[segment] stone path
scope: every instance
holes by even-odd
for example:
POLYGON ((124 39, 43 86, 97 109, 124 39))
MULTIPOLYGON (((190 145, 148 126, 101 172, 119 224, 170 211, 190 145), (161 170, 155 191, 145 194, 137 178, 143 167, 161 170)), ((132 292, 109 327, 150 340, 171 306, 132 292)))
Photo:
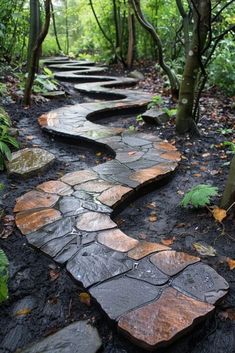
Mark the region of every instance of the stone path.
MULTIPOLYGON (((89 169, 68 173, 58 180, 54 180, 38 185, 36 189, 25 194, 17 199, 14 211, 16 215, 16 224, 30 244, 47 254, 57 262, 65 266, 71 275, 84 286, 97 301, 109 318, 116 321, 119 330, 137 344, 150 350, 162 346, 167 346, 191 327, 213 311, 216 303, 227 293, 228 283, 210 267, 200 262, 200 258, 172 250, 162 244, 139 241, 123 233, 112 219, 113 212, 127 204, 150 185, 168 176, 175 171, 180 160, 180 155, 174 146, 154 135, 137 132, 130 132, 124 129, 108 127, 93 123, 96 119, 132 109, 145 107, 152 97, 147 93, 119 88, 135 84, 136 80, 127 78, 92 76, 88 70, 87 75, 80 75, 81 71, 74 71, 74 64, 79 65, 73 62, 71 66, 72 71, 57 72, 56 77, 78 82, 74 87, 81 92, 102 95, 114 100, 68 106, 51 111, 39 117, 39 123, 44 130, 79 141, 91 141, 95 144, 103 144, 115 154, 115 159, 89 169)), ((66 59, 47 60, 47 64, 60 65, 60 61, 68 66, 66 59)))

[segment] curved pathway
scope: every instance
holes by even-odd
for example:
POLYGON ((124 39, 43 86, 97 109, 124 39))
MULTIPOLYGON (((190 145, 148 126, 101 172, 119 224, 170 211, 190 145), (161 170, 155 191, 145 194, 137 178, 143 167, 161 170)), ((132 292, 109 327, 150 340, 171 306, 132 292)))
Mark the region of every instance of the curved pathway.
POLYGON ((156 135, 103 126, 95 123, 96 118, 145 107, 151 99, 150 95, 142 92, 119 88, 135 84, 136 80, 128 78, 93 76, 94 71, 100 69, 88 63, 70 62, 62 58, 45 62, 54 69, 63 70, 56 73, 56 77, 77 82, 75 88, 81 92, 102 96, 113 100, 67 106, 49 112, 38 119, 42 129, 54 134, 62 135, 73 140, 86 141, 102 145, 114 153, 115 159, 89 169, 68 173, 58 180, 54 180, 38 185, 36 189, 25 194, 17 199, 15 209, 17 226, 26 237, 29 243, 66 267, 75 280, 81 282, 98 302, 109 318, 117 322, 119 330, 140 346, 149 349, 168 345, 196 323, 214 310, 214 304, 227 293, 228 283, 210 267, 200 262, 200 258, 172 250, 162 244, 139 241, 123 233, 112 219, 113 212, 127 204, 152 184, 156 183, 173 173, 180 160, 180 155, 173 145, 159 139, 156 135))

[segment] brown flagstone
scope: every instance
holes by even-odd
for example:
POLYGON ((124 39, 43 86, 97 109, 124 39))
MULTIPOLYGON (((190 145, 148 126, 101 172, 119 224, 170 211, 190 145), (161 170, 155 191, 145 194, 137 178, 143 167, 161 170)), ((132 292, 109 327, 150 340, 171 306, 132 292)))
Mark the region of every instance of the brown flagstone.
POLYGON ((75 190, 81 190, 89 192, 102 192, 107 189, 110 188, 116 184, 114 184, 110 183, 102 179, 96 179, 98 180, 90 181, 89 181, 85 183, 80 184, 75 186, 75 190))
POLYGON ((53 194, 49 194, 44 192, 33 190, 17 198, 15 207, 14 208, 14 212, 20 212, 28 210, 43 208, 47 208, 51 207, 55 205, 59 198, 59 196, 53 194))
POLYGON ((118 327, 123 333, 127 334, 129 338, 143 347, 152 350, 163 346, 167 346, 180 336, 181 336, 191 327, 214 310, 214 306, 194 299, 183 294, 172 288, 166 288, 163 292, 160 298, 151 303, 130 312, 120 318, 118 322, 118 327))
POLYGON ((41 127, 53 127, 57 125, 59 121, 57 113, 52 111, 46 114, 41 115, 38 119, 38 122, 41 127))
POLYGON ((157 243, 153 243, 145 241, 142 241, 133 249, 128 252, 128 257, 129 257, 135 260, 139 260, 148 255, 155 252, 159 252, 165 250, 170 250, 170 248, 162 244, 157 243))
POLYGON ((36 231, 42 227, 55 221, 60 219, 62 214, 58 211, 54 209, 42 209, 44 210, 37 211, 25 212, 17 213, 15 219, 16 224, 17 226, 24 235, 31 233, 35 231, 36 231))
POLYGON ((139 241, 128 236, 124 233, 118 229, 111 229, 113 230, 106 231, 99 233, 98 237, 98 241, 102 244, 114 250, 122 252, 126 252, 130 250, 136 246, 138 246, 139 241))
POLYGON ((64 175, 60 180, 72 186, 83 183, 87 181, 93 180, 97 178, 97 174, 93 171, 89 170, 82 170, 80 171, 72 172, 64 175))
POLYGON ((37 186, 37 189, 49 193, 54 193, 62 196, 69 195, 73 192, 73 189, 71 187, 64 183, 58 180, 50 180, 52 181, 45 182, 37 186))
POLYGON ((144 169, 140 169, 140 170, 135 172, 129 176, 129 179, 142 183, 150 181, 155 178, 166 174, 174 170, 176 166, 175 166, 172 164, 161 164, 159 163, 158 165, 148 168, 144 169))
POLYGON ((166 141, 160 141, 158 142, 157 142, 153 144, 155 149, 167 151, 176 151, 176 147, 168 142, 166 141))
POLYGON ((171 152, 162 153, 160 156, 160 157, 168 160, 175 161, 179 162, 181 160, 181 156, 180 152, 176 151, 169 151, 171 152))
POLYGON ((111 219, 109 215, 97 212, 88 212, 78 216, 77 221, 77 225, 76 225, 79 230, 83 230, 88 232, 108 229, 115 228, 117 225, 111 219))
POLYGON ((170 251, 166 251, 155 254, 150 257, 150 261, 159 269, 166 274, 170 276, 172 276, 183 270, 186 267, 191 264, 193 264, 200 261, 199 257, 192 256, 183 252, 178 252, 171 250, 170 251))
POLYGON ((116 185, 109 189, 104 191, 97 199, 104 204, 110 206, 114 206, 117 202, 121 200, 123 196, 127 194, 133 190, 132 188, 121 186, 123 185, 116 185))

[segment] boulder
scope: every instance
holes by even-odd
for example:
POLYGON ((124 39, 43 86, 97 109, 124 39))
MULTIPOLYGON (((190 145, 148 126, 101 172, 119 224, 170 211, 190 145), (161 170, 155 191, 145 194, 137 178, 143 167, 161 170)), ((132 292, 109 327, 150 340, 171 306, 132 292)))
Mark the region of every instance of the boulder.
POLYGON ((169 117, 167 113, 154 107, 152 108, 151 108, 144 113, 142 115, 143 120, 147 123, 155 125, 161 125, 169 121, 170 118, 169 117))
POLYGON ((13 153, 12 152, 12 157, 11 161, 7 162, 6 165, 7 170, 10 175, 14 175, 26 178, 43 170, 53 163, 56 157, 51 153, 43 149, 39 148, 25 148, 13 153))
POLYGON ((140 71, 134 70, 135 71, 131 71, 128 75, 128 77, 134 78, 140 80, 144 80, 145 77, 144 76, 140 71))

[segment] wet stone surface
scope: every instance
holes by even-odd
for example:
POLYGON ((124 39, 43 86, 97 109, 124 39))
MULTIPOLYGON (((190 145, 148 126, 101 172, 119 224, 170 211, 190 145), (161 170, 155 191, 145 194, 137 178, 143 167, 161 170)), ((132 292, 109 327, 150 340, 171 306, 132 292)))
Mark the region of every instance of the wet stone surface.
POLYGON ((72 324, 68 326, 54 334, 23 350, 22 353, 40 353, 44 352, 51 353, 79 353, 83 352, 90 353, 96 353, 102 344, 97 329, 91 326, 88 322, 84 321, 80 321, 72 324))
POLYGON ((19 176, 25 178, 32 176, 32 175, 40 172, 51 165, 55 159, 55 156, 51 153, 43 149, 39 148, 26 148, 12 153, 12 158, 10 162, 7 162, 7 169, 10 175, 14 175, 19 176))
MULTIPOLYGON (((120 128, 108 127, 93 123, 102 113, 118 114, 126 109, 136 108, 141 109, 147 105, 151 99, 151 95, 135 90, 121 89, 117 86, 136 83, 135 79, 97 76, 90 75, 92 68, 82 68, 89 76, 81 75, 81 70, 74 71, 73 67, 74 63, 67 63, 65 58, 51 60, 53 64, 69 64, 64 72, 59 71, 56 77, 80 83, 75 85, 76 90, 88 94, 98 92, 116 100, 72 105, 53 110, 39 118, 39 123, 42 129, 50 133, 58 133, 69 138, 98 143, 109 150, 115 158, 93 168, 75 171, 64 175, 59 180, 48 181, 37 186, 36 190, 28 192, 16 201, 15 209, 17 226, 32 245, 48 255, 57 262, 64 265, 73 278, 84 286, 98 302, 106 314, 118 324, 119 330, 140 346, 149 349, 154 349, 161 346, 167 346, 214 310, 214 304, 228 292, 228 283, 209 266, 199 263, 200 259, 181 252, 176 252, 161 244, 139 241, 120 231, 117 225, 112 219, 112 211, 121 204, 126 205, 128 197, 140 195, 144 187, 167 177, 176 170, 181 157, 175 146, 150 133, 130 132, 120 128)), ((62 352, 63 342, 70 348, 69 352, 76 352, 76 333, 71 339, 71 348, 63 330, 41 342, 29 351, 37 353, 41 350, 55 352, 54 341, 58 342, 58 352, 62 352)), ((81 344, 87 343, 83 337, 81 344)), ((20 328, 16 335, 21 334, 20 328)), ((89 348, 84 349, 89 353, 89 348)))

